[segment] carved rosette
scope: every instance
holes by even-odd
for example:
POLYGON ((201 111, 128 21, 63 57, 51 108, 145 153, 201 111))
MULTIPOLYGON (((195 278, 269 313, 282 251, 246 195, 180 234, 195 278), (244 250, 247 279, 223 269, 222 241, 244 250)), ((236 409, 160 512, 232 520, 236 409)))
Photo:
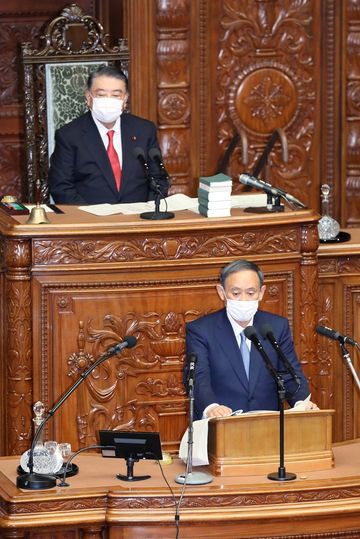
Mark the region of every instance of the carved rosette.
POLYGON ((7 355, 7 373, 6 396, 8 415, 8 422, 7 427, 8 439, 7 448, 13 454, 19 454, 26 450, 32 437, 31 413, 32 395, 32 330, 30 270, 31 257, 30 242, 26 240, 8 240, 5 244, 4 258, 7 270, 5 284, 6 288, 5 297, 9 299, 5 306, 5 339, 7 355))
MULTIPOLYGON (((312 175, 312 155, 315 127, 315 111, 314 52, 311 47, 311 36, 313 20, 312 6, 310 2, 292 2, 279 5, 275 2, 262 0, 254 2, 231 0, 223 3, 218 44, 218 54, 216 103, 220 154, 224 153, 235 131, 243 130, 248 135, 250 161, 247 165, 248 170, 254 166, 270 134, 277 128, 285 129, 290 149, 289 154, 290 158, 286 165, 279 157, 279 150, 273 150, 271 157, 271 173, 275 177, 267 179, 305 201, 310 195, 302 189, 312 175)), ((244 170, 240 158, 230 160, 230 174, 234 177, 244 170)), ((238 191, 244 188, 237 184, 238 191)))

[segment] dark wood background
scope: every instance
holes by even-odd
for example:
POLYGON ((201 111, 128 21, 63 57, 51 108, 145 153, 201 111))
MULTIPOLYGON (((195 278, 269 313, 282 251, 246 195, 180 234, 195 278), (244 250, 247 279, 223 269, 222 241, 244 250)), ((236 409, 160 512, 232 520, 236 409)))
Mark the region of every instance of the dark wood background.
MULTIPOLYGON (((173 180, 172 191, 194 194, 199 174, 213 174, 235 130, 242 130, 247 136, 249 147, 249 163, 244 165, 240 143, 231 159, 229 171, 235 180, 234 191, 239 193, 244 187, 236 181, 238 173, 252 168, 271 131, 281 126, 285 131, 289 146, 289 163, 282 162, 280 144, 275 147, 265 179, 289 191, 313 209, 320 210, 320 185, 327 182, 332 186, 331 213, 345 226, 358 226, 360 219, 359 138, 360 134, 359 65, 360 0, 312 0, 147 0, 82 0, 77 3, 87 12, 97 17, 115 41, 120 36, 128 37, 131 54, 131 99, 133 112, 154 120, 158 125, 164 157, 173 180)), ((24 127, 23 93, 19 48, 21 42, 30 41, 37 45, 42 27, 67 4, 60 0, 1 0, 0 16, 0 194, 13 193, 21 197, 25 176, 23 139, 24 127)))
MULTIPOLYGON (((243 131, 248 141, 248 163, 244 163, 242 144, 238 145, 231 159, 228 172, 234 177, 234 193, 240 192, 244 187, 236 181, 238 174, 252 168, 272 131, 279 127, 285 131, 289 148, 289 161, 284 164, 280 144, 276 145, 265 179, 291 193, 316 211, 320 211, 320 185, 327 182, 332 188, 330 212, 345 227, 358 227, 360 222, 359 188, 360 86, 360 0, 165 0, 82 0, 77 3, 87 12, 99 18, 114 43, 121 36, 128 37, 131 55, 130 84, 132 111, 156 122, 165 162, 172 178, 172 191, 195 195, 199 175, 213 174, 235 131, 243 131)), ((2 0, 0 9, 0 194, 15 194, 21 198, 26 183, 24 153, 24 117, 22 71, 20 60, 20 43, 30 41, 37 45, 42 28, 67 5, 61 0, 2 0)), ((360 339, 358 326, 360 249, 360 240, 354 252, 348 251, 339 259, 335 251, 321 256, 319 287, 318 317, 321 322, 360 339)), ((359 399, 334 343, 325 343, 323 338, 316 361, 317 378, 311 379, 320 407, 335 407, 338 411, 335 427, 335 440, 340 440, 360 436, 357 411, 359 399)), ((295 340, 315 330, 295 312, 295 340)), ((8 363, 8 356, 2 353, 2 370, 8 363)), ((2 288, 6 278, 1 274, 2 288)))

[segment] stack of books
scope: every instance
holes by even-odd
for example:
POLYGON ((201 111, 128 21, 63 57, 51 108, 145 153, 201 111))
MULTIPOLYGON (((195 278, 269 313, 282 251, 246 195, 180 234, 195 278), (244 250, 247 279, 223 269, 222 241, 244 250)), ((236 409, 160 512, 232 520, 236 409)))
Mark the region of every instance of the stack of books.
POLYGON ((221 173, 208 177, 200 177, 198 192, 198 205, 199 213, 207 217, 226 217, 231 215, 231 199, 232 181, 231 177, 221 173))

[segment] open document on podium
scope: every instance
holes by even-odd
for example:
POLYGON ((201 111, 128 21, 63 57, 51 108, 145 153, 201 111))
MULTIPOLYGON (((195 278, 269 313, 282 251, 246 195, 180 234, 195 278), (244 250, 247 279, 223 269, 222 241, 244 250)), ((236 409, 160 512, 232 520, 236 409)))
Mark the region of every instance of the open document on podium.
MULTIPOLYGON (((193 458, 192 462, 193 466, 201 466, 209 464, 208 453, 208 426, 209 418, 193 421, 193 458)), ((188 448, 188 430, 186 430, 181 440, 179 452, 179 457, 186 463, 188 448)), ((308 402, 310 401, 311 395, 309 395, 305 400, 297 402, 294 407, 285 411, 284 413, 305 411, 308 402)), ((240 410, 229 415, 229 417, 234 415, 249 415, 253 413, 266 413, 264 412, 274 413, 274 410, 256 410, 252 412, 247 412, 242 414, 240 410)))

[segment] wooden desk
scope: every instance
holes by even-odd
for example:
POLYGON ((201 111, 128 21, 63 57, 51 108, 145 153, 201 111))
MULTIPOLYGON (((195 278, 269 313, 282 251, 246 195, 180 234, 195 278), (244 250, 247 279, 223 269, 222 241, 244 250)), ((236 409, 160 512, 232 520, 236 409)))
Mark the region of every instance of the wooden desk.
MULTIPOLYGON (((320 245, 318 254, 319 262, 319 323, 329 327, 360 342, 360 229, 342 229, 351 235, 350 242, 326 244, 320 245)), ((335 435, 334 441, 351 439, 360 437, 360 393, 350 371, 343 358, 339 344, 335 341, 319 336, 318 341, 318 363, 322 365, 314 382, 318 388, 319 405, 323 408, 332 407, 336 409, 333 426, 335 435)), ((356 371, 359 376, 360 372, 359 352, 350 345, 346 345, 356 371)))
MULTIPOLYGON (((311 210, 286 211, 282 214, 250 214, 238 209, 232 210, 232 218, 208 219, 188 211, 178 212, 173 220, 150 222, 135 216, 114 215, 100 218, 72 207, 63 206, 64 214, 50 214, 51 224, 26 225, 27 215, 14 218, 0 212, 1 254, 1 322, 0 327, 1 361, 0 392, 1 454, 20 454, 29 447, 32 436, 32 404, 39 399, 50 407, 90 363, 108 347, 129 334, 138 337, 138 346, 106 362, 82 384, 47 425, 46 439, 71 442, 74 449, 95 443, 95 432, 101 428, 160 431, 164 449, 176 452, 186 425, 187 402, 182 383, 185 323, 222 306, 215 291, 220 269, 235 258, 246 257, 259 263, 266 274, 267 292, 262 307, 288 317, 293 327, 295 342, 306 373, 311 380, 317 377, 316 336, 312 328, 316 326, 317 276, 317 214, 311 210)), ((316 401, 316 387, 312 394, 316 401)))
MULTIPOLYGON (((275 483, 262 476, 215 477, 211 484, 200 486, 187 486, 180 510, 180 539, 242 538, 313 539, 355 538, 360 535, 360 442, 334 446, 335 467, 330 470, 301 473, 294 482, 275 483)), ((70 487, 53 489, 46 491, 20 491, 15 486, 18 457, 0 458, 0 536, 5 539, 62 539, 66 538, 77 539, 169 539, 175 537, 175 511, 174 500, 155 462, 143 461, 135 464, 135 474, 151 473, 151 479, 133 484, 121 482, 114 477, 116 473, 125 471, 125 461, 116 459, 106 459, 106 465, 99 455, 81 454, 76 461, 80 470, 77 476, 69 478, 70 487)), ((184 471, 184 465, 178 461, 164 467, 164 473, 178 501, 182 487, 174 482, 175 477, 184 471)), ((287 470, 296 473, 296 468, 287 465, 287 470)))

